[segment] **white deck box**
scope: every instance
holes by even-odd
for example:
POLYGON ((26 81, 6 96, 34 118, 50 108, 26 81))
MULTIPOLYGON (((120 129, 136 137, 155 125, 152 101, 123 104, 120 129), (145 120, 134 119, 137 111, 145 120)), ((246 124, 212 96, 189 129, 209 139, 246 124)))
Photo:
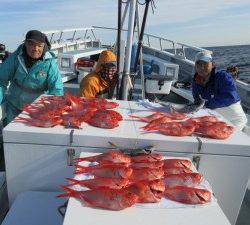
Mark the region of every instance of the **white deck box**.
POLYGON ((116 109, 123 115, 124 119, 117 128, 111 130, 98 128, 83 124, 82 129, 69 129, 59 126, 52 128, 46 128, 30 127, 23 123, 17 122, 10 123, 3 131, 5 160, 6 164, 6 173, 9 199, 11 204, 19 193, 26 191, 59 191, 59 186, 65 182, 65 177, 71 177, 74 169, 72 165, 70 158, 79 156, 79 153, 83 151, 92 152, 103 152, 111 148, 110 141, 121 148, 128 148, 132 149, 141 148, 148 146, 154 146, 155 150, 159 151, 168 156, 179 156, 188 157, 195 162, 199 171, 205 174, 212 187, 220 205, 232 224, 234 225, 244 196, 250 169, 250 144, 249 137, 240 131, 236 131, 231 137, 226 140, 218 140, 203 138, 195 136, 183 137, 177 137, 165 136, 155 132, 143 132, 140 128, 146 124, 136 119, 129 117, 129 114, 148 115, 152 112, 135 102, 117 101, 121 105, 116 109))

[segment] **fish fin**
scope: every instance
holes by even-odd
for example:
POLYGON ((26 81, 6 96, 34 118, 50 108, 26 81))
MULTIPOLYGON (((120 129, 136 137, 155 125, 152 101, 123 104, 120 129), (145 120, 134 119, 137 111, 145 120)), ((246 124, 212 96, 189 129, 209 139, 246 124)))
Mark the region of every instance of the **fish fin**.
POLYGON ((134 118, 142 119, 141 118, 140 116, 133 115, 129 115, 129 117, 134 118))
POLYGON ((148 122, 148 120, 146 118, 134 115, 129 115, 129 117, 138 119, 143 122, 148 122))

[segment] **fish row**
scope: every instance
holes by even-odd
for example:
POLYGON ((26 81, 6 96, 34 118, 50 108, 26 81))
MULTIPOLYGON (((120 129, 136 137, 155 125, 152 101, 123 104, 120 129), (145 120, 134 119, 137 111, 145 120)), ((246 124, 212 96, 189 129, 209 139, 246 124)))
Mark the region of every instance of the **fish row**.
POLYGON ((186 114, 182 113, 168 113, 157 112, 145 117, 141 117, 133 115, 130 117, 137 118, 141 121, 149 123, 147 125, 142 127, 143 130, 148 131, 157 131, 164 135, 173 136, 189 136, 195 134, 205 137, 217 139, 226 139, 235 131, 234 127, 228 125, 226 122, 220 121, 214 116, 205 116, 194 118, 188 119, 186 114))
POLYGON ((180 167, 188 169, 191 167, 191 161, 186 159, 175 158, 169 159, 164 159, 163 155, 159 153, 143 154, 143 153, 132 157, 123 153, 122 151, 116 150, 109 150, 104 153, 93 156, 87 157, 81 157, 76 159, 76 162, 85 162, 83 161, 92 162, 97 162, 101 165, 118 164, 122 166, 129 166, 133 168, 141 168, 145 167, 150 168, 158 168, 162 167, 167 168, 173 168, 180 167))
POLYGON ((83 122, 87 123, 92 126, 108 129, 111 129, 119 126, 119 121, 123 120, 122 116, 117 112, 113 109, 117 107, 118 103, 114 102, 110 102, 105 99, 87 99, 73 96, 66 92, 65 96, 51 96, 43 97, 37 102, 30 105, 25 106, 23 110, 30 117, 17 117, 15 121, 25 122, 28 126, 47 127, 53 127, 57 125, 62 125, 67 128, 75 128, 80 129, 83 122))
POLYGON ((158 180, 150 182, 140 182, 123 189, 108 189, 110 188, 93 189, 81 191, 75 190, 67 186, 62 186, 63 189, 67 191, 67 192, 58 196, 59 197, 74 197, 78 199, 90 207, 107 209, 112 210, 122 210, 126 208, 130 207, 137 203, 155 203, 160 201, 163 196, 171 200, 183 203, 190 204, 203 204, 211 201, 211 194, 208 190, 204 189, 182 186, 166 187, 161 180, 157 181, 158 180))
POLYGON ((190 168, 192 163, 188 160, 178 159, 168 159, 164 160, 161 154, 155 153, 147 155, 143 154, 138 156, 130 157, 125 155, 121 152, 117 151, 110 151, 95 156, 79 158, 78 161, 98 162, 98 165, 85 167, 86 166, 76 165, 76 173, 88 173, 94 175, 94 179, 82 180, 78 180, 71 178, 65 178, 72 183, 61 187, 68 192, 58 196, 61 197, 76 197, 91 207, 96 207, 113 210, 121 210, 131 206, 137 203, 158 203, 164 196, 171 200, 189 204, 202 204, 211 201, 211 193, 207 190, 194 187, 201 183, 203 176, 198 173, 194 173, 190 168), (90 190, 78 191, 71 187, 78 185, 90 188, 90 190), (164 173, 165 169, 169 173, 164 173))

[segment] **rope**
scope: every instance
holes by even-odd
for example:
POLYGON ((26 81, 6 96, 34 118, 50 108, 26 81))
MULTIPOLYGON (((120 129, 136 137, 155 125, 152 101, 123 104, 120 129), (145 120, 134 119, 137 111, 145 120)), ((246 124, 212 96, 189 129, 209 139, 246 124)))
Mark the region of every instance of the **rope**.
POLYGON ((137 0, 138 4, 141 5, 145 5, 147 1, 150 1, 151 5, 152 12, 154 15, 154 9, 156 9, 156 5, 154 1, 155 0, 145 0, 144 2, 140 2, 140 0, 137 0))

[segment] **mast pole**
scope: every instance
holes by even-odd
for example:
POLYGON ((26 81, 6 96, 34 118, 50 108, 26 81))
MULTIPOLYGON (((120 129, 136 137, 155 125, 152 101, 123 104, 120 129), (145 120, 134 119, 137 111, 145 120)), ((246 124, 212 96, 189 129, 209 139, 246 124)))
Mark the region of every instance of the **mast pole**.
POLYGON ((135 62, 133 70, 135 72, 137 68, 138 61, 142 46, 143 37, 146 24, 147 17, 148 13, 149 5, 151 0, 146 0, 146 4, 144 12, 143 19, 142 23, 141 30, 139 38, 137 50, 136 55, 135 62))
POLYGON ((125 62, 123 74, 122 79, 121 90, 120 96, 122 100, 128 100, 128 97, 129 89, 131 86, 132 85, 130 75, 130 69, 131 57, 131 53, 133 41, 134 26, 135 18, 136 0, 130 0, 130 6, 128 24, 128 29, 126 47, 125 58, 125 62))
POLYGON ((122 22, 122 0, 118 0, 118 25, 117 42, 117 71, 118 75, 116 89, 116 97, 118 97, 119 93, 119 80, 121 71, 119 70, 121 70, 120 61, 120 48, 121 38, 122 22))

